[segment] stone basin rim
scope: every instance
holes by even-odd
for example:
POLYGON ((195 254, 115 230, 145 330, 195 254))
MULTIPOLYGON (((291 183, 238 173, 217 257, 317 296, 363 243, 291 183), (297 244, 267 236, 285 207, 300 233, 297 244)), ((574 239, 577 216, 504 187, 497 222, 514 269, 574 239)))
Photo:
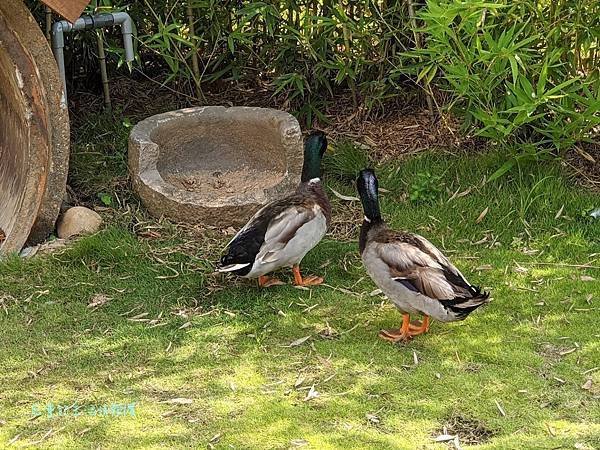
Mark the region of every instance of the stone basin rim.
MULTIPOLYGON (((238 106, 233 107, 219 106, 200 106, 165 112, 144 119, 135 125, 129 136, 129 166, 134 189, 150 213, 156 216, 163 215, 179 221, 221 226, 228 221, 218 219, 220 210, 227 209, 225 214, 232 225, 242 225, 241 221, 233 217, 232 208, 241 208, 245 214, 255 211, 268 202, 292 192, 297 185, 302 163, 302 134, 297 119, 287 112, 269 108, 238 106), (213 187, 202 188, 202 184, 188 190, 167 178, 171 175, 160 162, 176 148, 169 144, 169 133, 173 131, 173 136, 177 135, 178 121, 181 121, 181 130, 188 128, 194 133, 194 124, 197 120, 199 126, 214 123, 218 127, 220 122, 229 123, 230 116, 233 123, 258 124, 272 130, 274 135, 267 131, 269 142, 281 147, 282 162, 265 169, 265 184, 261 184, 262 180, 259 167, 257 180, 259 185, 238 192, 234 191, 223 191, 223 195, 211 191, 213 187), (206 121, 203 123, 203 115, 206 111, 206 121)), ((223 168, 226 172, 241 170, 256 171, 248 159, 249 152, 241 151, 238 167, 225 164, 223 168)), ((193 170, 204 170, 202 164, 189 167, 193 170)), ((209 164, 206 174, 215 169, 214 164, 209 164)), ((205 131, 197 135, 200 139, 205 131)), ((188 175, 193 180, 195 175, 188 175)))
MULTIPOLYGON (((296 119, 287 112, 271 108, 236 106, 232 107, 220 106, 199 106, 170 111, 151 116, 137 123, 130 134, 130 139, 136 141, 143 149, 146 154, 152 154, 151 162, 143 170, 140 163, 140 169, 137 175, 142 182, 157 193, 172 199, 173 194, 177 193, 177 202, 191 206, 196 206, 215 207, 222 206, 224 200, 220 199, 213 200, 196 191, 189 191, 178 187, 165 179, 157 167, 161 150, 160 145, 153 140, 153 136, 167 125, 185 117, 191 117, 202 114, 205 110, 220 111, 227 114, 231 114, 240 111, 250 114, 254 112, 271 114, 282 122, 296 121, 296 119)), ((231 199, 227 199, 227 203, 232 206, 264 202, 266 197, 264 190, 256 190, 247 194, 231 199)), ((283 183, 289 176, 289 167, 283 172, 281 172, 280 179, 277 184, 283 183)), ((140 151, 138 163, 142 160, 140 151)))

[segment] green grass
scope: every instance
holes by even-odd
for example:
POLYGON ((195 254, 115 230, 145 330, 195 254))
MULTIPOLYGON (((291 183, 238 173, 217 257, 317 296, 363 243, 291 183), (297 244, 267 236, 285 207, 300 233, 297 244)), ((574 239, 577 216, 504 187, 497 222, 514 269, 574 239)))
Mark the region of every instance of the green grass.
MULTIPOLYGON (((39 448, 288 448, 306 444, 306 448, 443 449, 448 445, 431 440, 444 430, 459 434, 463 447, 479 441, 480 448, 596 448, 600 446, 600 369, 600 338, 599 291, 600 267, 600 223, 581 214, 598 203, 598 197, 572 186, 553 163, 514 173, 492 184, 481 185, 503 159, 499 153, 474 157, 429 155, 379 169, 383 212, 393 226, 419 232, 444 249, 471 281, 491 290, 493 301, 460 324, 433 323, 430 332, 404 345, 392 345, 377 338, 378 329, 399 325, 400 315, 381 296, 371 295, 374 287, 362 269, 355 240, 362 215, 357 202, 335 201, 335 236, 329 236, 305 258, 304 272, 325 275, 327 285, 306 290, 285 286, 259 290, 254 285, 212 275, 210 263, 228 238, 213 231, 195 237, 167 225, 140 222, 120 211, 102 233, 78 240, 69 250, 27 260, 14 258, 0 264, 0 442, 39 448), (103 405, 135 403, 135 417, 78 415, 49 416, 43 408, 47 405, 103 405), (443 176, 437 198, 430 202, 408 202, 406 193, 421 171, 443 176), (87 306, 95 294, 105 294, 111 300, 94 310, 87 306), (149 226, 162 235, 154 240, 141 237, 149 226), (452 192, 472 191, 449 202, 452 192), (168 403, 169 399, 190 399, 192 403, 168 403), (319 395, 307 401, 311 386, 319 395), (32 418, 35 407, 42 409, 38 418, 32 418), (477 219, 485 208, 488 212, 478 224, 477 219)), ((349 183, 331 178, 331 186, 346 195, 355 195, 349 183)))

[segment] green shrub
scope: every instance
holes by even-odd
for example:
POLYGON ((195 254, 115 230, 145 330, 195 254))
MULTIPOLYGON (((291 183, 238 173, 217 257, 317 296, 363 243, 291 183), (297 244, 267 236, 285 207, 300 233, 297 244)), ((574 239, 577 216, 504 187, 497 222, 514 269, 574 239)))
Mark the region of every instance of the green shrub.
POLYGON ((430 203, 438 199, 442 191, 442 181, 443 177, 440 175, 433 176, 428 170, 423 172, 418 172, 410 186, 409 195, 410 200, 415 203, 430 203))
MULTIPOLYGON (((202 85, 219 80, 258 83, 268 89, 310 126, 315 119, 325 122, 324 109, 336 95, 347 95, 356 104, 374 112, 385 108, 387 102, 417 85, 428 91, 441 90, 448 92, 449 104, 437 106, 463 114, 466 130, 502 143, 533 145, 536 150, 562 150, 579 141, 594 139, 594 128, 600 124, 600 3, 596 0, 501 0, 494 2, 482 0, 427 0, 416 7, 418 29, 413 29, 407 6, 408 0, 356 0, 345 2, 322 0, 96 0, 88 7, 89 12, 111 8, 127 10, 137 27, 138 69, 180 91, 201 97, 202 85), (187 7, 191 7, 196 36, 190 32, 187 7), (192 55, 199 58, 199 71, 194 73, 192 55)), ((85 58, 92 58, 96 39, 92 35, 88 44, 71 63, 85 67, 85 58)), ((109 50, 118 60, 121 56, 119 32, 107 32, 109 50)), ((86 32, 72 38, 85 40, 86 32)), ((41 8, 33 6, 40 19, 41 8)))
POLYGON ((598 64, 600 60, 600 2, 588 0, 553 2, 542 0, 505 1, 492 3, 481 0, 428 0, 426 6, 419 14, 426 37, 426 48, 406 54, 415 61, 411 72, 417 79, 431 81, 451 95, 451 102, 447 106, 464 114, 466 126, 477 134, 502 143, 532 143, 539 149, 565 149, 577 142, 592 139, 594 127, 600 124, 600 89, 598 64))

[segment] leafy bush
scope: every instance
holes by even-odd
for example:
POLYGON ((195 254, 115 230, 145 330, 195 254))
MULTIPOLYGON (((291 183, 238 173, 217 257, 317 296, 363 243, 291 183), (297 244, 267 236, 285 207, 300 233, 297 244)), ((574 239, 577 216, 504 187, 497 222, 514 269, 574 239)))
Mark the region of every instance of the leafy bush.
POLYGON ((462 112, 466 118, 465 125, 472 128, 476 134, 487 137, 497 142, 530 143, 541 149, 565 149, 579 141, 591 140, 594 128, 600 123, 600 89, 599 74, 600 52, 600 3, 594 0, 569 0, 558 2, 539 0, 504 1, 491 3, 483 0, 428 0, 425 7, 419 14, 426 37, 425 49, 411 51, 407 55, 415 61, 410 70, 418 79, 432 82, 449 93, 452 99, 448 107, 462 112))
MULTIPOLYGON (((89 12, 110 8, 127 10, 137 26, 139 69, 155 79, 164 74, 163 81, 176 89, 202 98, 201 87, 213 81, 247 81, 265 86, 310 125, 316 119, 325 120, 323 113, 329 101, 341 93, 351 98, 355 105, 372 111, 384 108, 388 100, 402 94, 408 86, 422 86, 434 99, 436 90, 447 91, 448 104, 437 106, 464 114, 467 131, 504 143, 533 145, 534 152, 564 149, 579 141, 592 139, 600 120, 600 3, 596 0, 501 0, 494 2, 482 0, 427 0, 416 9, 416 18, 409 17, 409 0, 356 0, 345 2, 325 0, 148 0, 133 2, 129 0, 96 0, 89 6, 89 12), (194 55, 198 60, 198 70, 194 69, 194 55), (191 32, 190 19, 197 33, 191 32)), ((93 56, 94 39, 85 54, 73 59, 73 65, 93 56)), ((109 50, 119 58, 121 42, 109 40, 109 50)))
MULTIPOLYGON (((400 64, 401 51, 412 47, 407 14, 403 2, 394 0, 341 2, 329 0, 188 0, 148 0, 137 2, 125 0, 99 0, 90 6, 89 11, 107 8, 126 9, 136 23, 140 48, 140 62, 146 71, 159 65, 167 69, 166 83, 179 83, 180 90, 218 80, 263 82, 268 84, 274 95, 284 97, 295 111, 310 124, 316 118, 324 121, 323 108, 338 90, 348 90, 355 105, 364 103, 371 107, 381 107, 386 99, 399 94, 397 82, 388 79, 388 68, 400 64), (196 35, 191 35, 188 17, 188 5, 191 9, 196 35), (198 73, 194 73, 191 57, 195 53, 200 61, 198 73)), ((109 50, 118 55, 121 43, 117 41, 109 50)))

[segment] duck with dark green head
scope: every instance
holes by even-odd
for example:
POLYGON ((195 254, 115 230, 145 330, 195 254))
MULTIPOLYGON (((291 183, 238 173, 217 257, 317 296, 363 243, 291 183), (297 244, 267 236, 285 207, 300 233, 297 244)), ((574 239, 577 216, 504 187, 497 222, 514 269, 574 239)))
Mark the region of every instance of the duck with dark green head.
POLYGON ((229 243, 217 269, 220 272, 229 272, 245 278, 258 278, 259 286, 266 287, 283 283, 279 280, 266 275, 283 267, 292 267, 295 284, 304 286, 322 284, 323 278, 315 276, 302 277, 299 266, 305 255, 322 240, 329 225, 331 217, 330 203, 321 183, 321 160, 327 148, 327 139, 323 132, 312 132, 304 142, 304 160, 300 184, 294 194, 266 205, 256 213, 229 243))
POLYGON ((379 335, 384 339, 394 342, 405 341, 428 330, 430 317, 445 322, 462 320, 479 307, 487 303, 489 295, 478 287, 470 284, 460 272, 431 242, 419 235, 402 231, 395 231, 389 228, 381 217, 378 196, 378 182, 373 170, 365 169, 358 174, 357 185, 365 215, 360 234, 359 245, 362 260, 366 270, 375 283, 403 315, 403 322, 400 329, 382 330, 379 335), (423 314, 423 321, 416 324, 410 323, 410 314, 423 314))

